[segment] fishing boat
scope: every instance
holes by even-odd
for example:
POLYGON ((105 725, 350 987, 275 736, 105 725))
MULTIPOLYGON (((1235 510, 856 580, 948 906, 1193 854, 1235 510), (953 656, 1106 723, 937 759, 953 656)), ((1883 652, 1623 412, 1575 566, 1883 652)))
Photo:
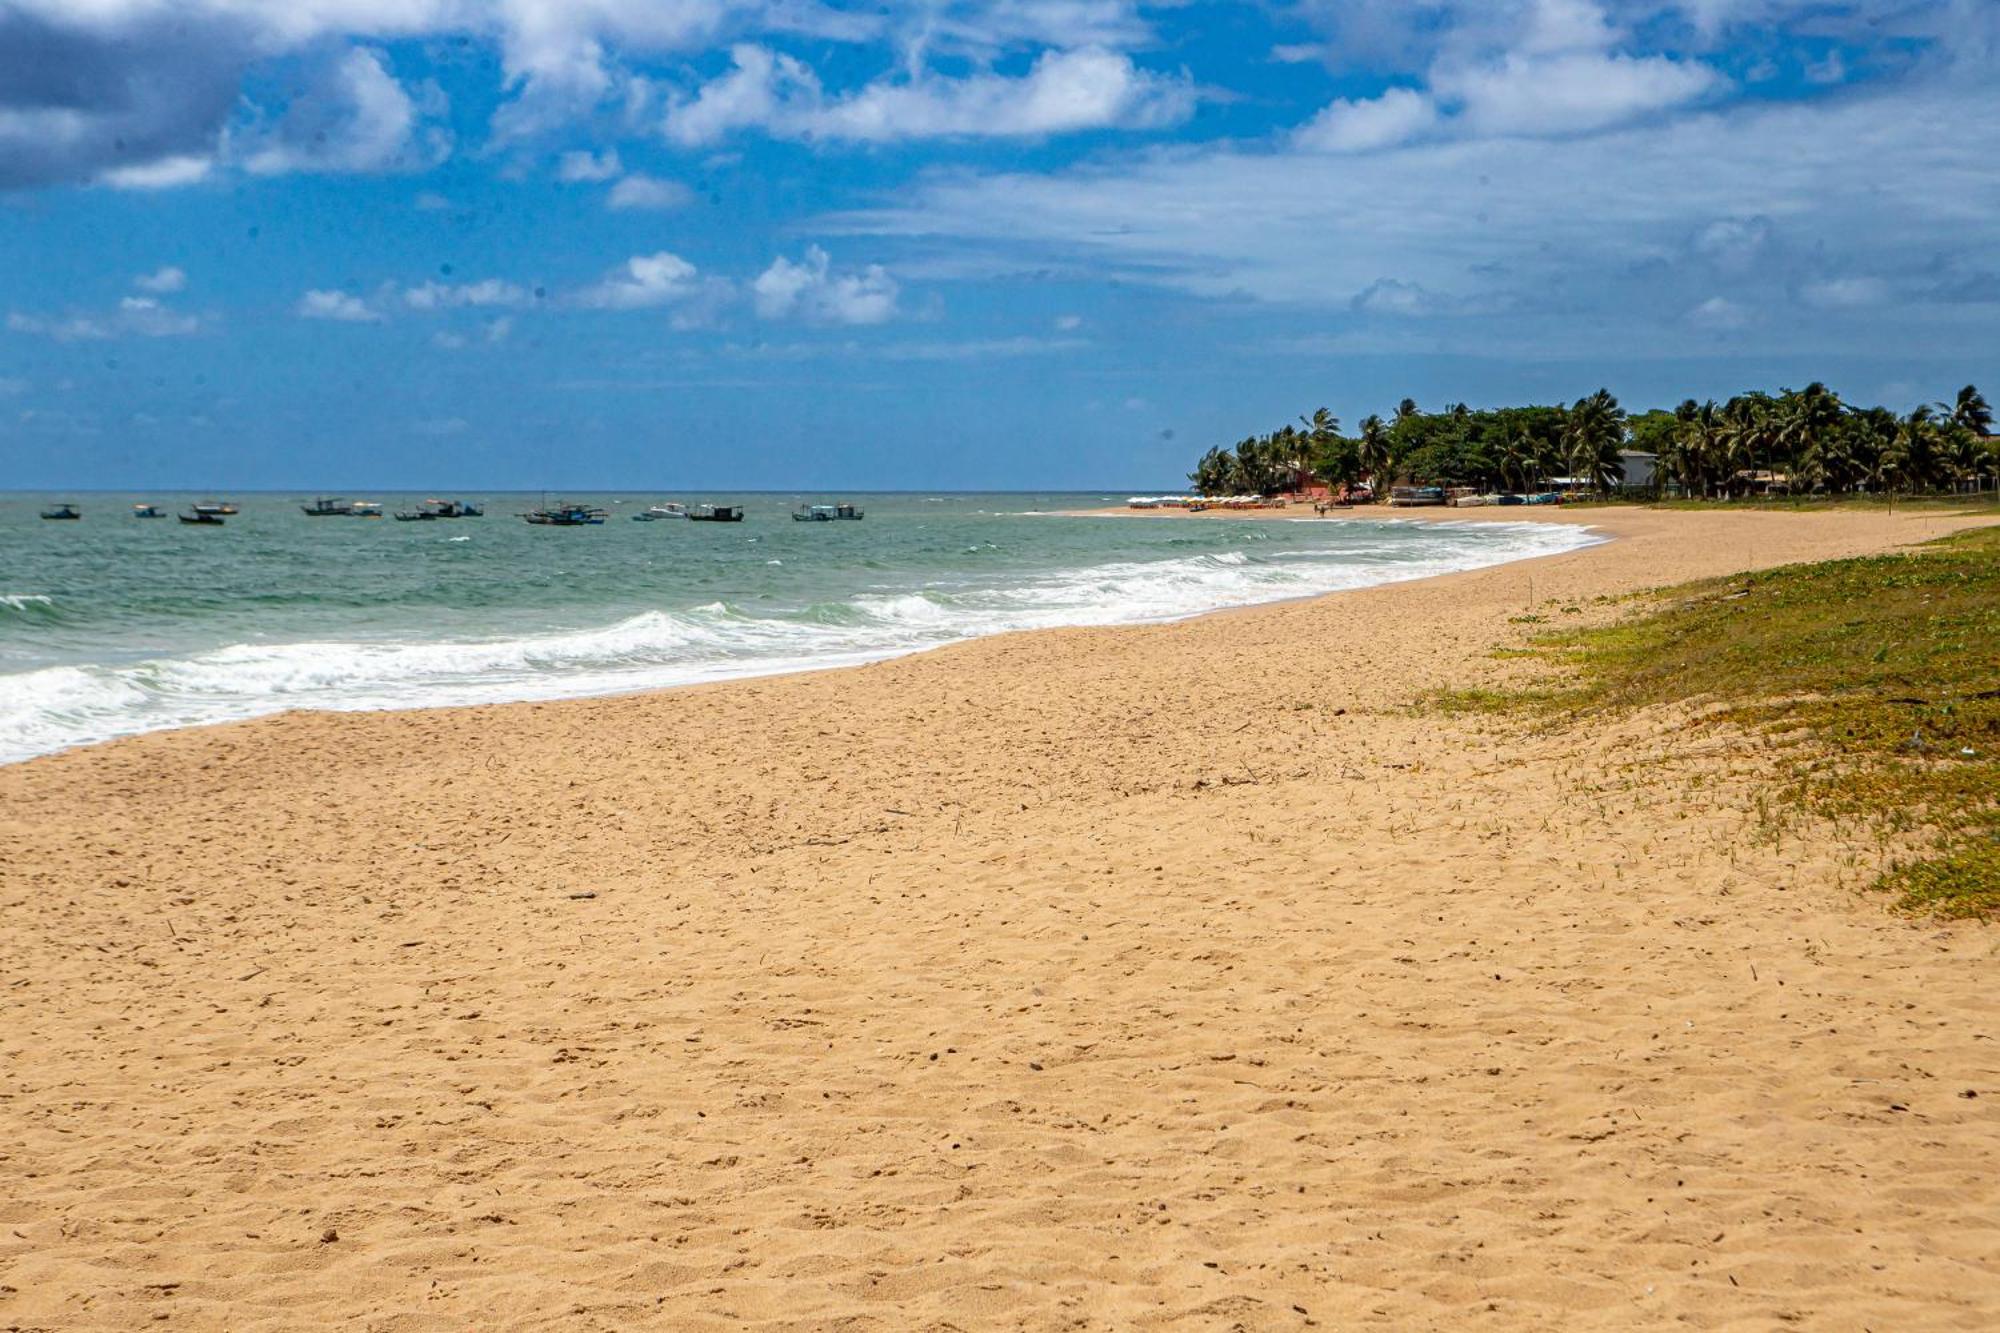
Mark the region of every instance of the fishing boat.
POLYGON ((1443 487, 1433 486, 1413 487, 1409 486, 1392 487, 1389 504, 1393 507, 1409 507, 1442 506, 1447 502, 1443 487))
POLYGON ((238 507, 229 501, 212 499, 198 502, 192 506, 192 512, 212 516, 233 516, 239 512, 238 507))
POLYGON ((664 519, 685 519, 690 516, 687 506, 678 502, 668 502, 664 504, 652 506, 646 510, 631 516, 634 521, 656 521, 664 519))
POLYGON ((40 512, 40 517, 45 520, 80 520, 81 515, 80 507, 72 502, 62 502, 43 508, 40 512))
POLYGON ((378 502, 362 501, 353 501, 350 506, 350 516, 358 518, 382 518, 384 511, 382 504, 378 502))
POLYGON ((178 515, 179 522, 183 524, 196 525, 209 525, 220 526, 224 524, 225 520, 219 513, 207 512, 198 507, 190 511, 178 515))
POLYGON ((310 504, 301 506, 302 511, 308 516, 320 517, 333 516, 353 516, 353 507, 344 499, 337 497, 318 497, 310 504))
POLYGON ((477 506, 465 502, 434 499, 425 500, 416 510, 396 511, 394 516, 397 521, 428 521, 483 516, 483 510, 477 506))
POLYGON ((812 522, 847 520, 862 520, 864 512, 850 503, 842 502, 836 504, 802 505, 795 507, 792 515, 793 521, 812 522))
POLYGON ((165 513, 152 503, 137 503, 132 506, 132 518, 154 519, 165 517, 165 513))
POLYGON ((601 508, 559 501, 553 506, 544 506, 519 516, 532 525, 561 526, 602 525, 608 512, 601 508))
POLYGON ((739 522, 744 520, 744 512, 741 507, 725 505, 702 504, 695 506, 687 512, 686 517, 692 521, 717 522, 739 522))

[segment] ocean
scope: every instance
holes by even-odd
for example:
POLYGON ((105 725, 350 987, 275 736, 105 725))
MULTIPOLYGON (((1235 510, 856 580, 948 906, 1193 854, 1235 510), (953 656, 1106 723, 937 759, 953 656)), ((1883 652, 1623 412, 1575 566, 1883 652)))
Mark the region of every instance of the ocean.
MULTIPOLYGON (((1124 503, 1122 493, 565 495, 610 511, 603 527, 535 527, 516 516, 542 502, 536 494, 459 495, 486 505, 486 516, 417 523, 303 515, 304 495, 232 495, 241 512, 216 528, 178 523, 194 494, 0 495, 0 763, 143 731, 239 719, 291 708, 386 709, 590 695, 866 662, 982 635, 1033 628, 1166 621, 1215 610, 1472 568, 1577 548, 1596 539, 1580 526, 1519 523, 1154 521, 1058 514, 1124 503), (744 523, 634 522, 629 516, 667 498, 743 505, 744 523), (793 505, 840 499, 862 507, 862 522, 793 523, 793 505), (80 501, 82 522, 40 521, 38 510, 59 498, 80 501), (157 503, 165 519, 131 518, 137 501, 157 503)), ((423 495, 374 493, 387 511, 416 508, 423 495)))

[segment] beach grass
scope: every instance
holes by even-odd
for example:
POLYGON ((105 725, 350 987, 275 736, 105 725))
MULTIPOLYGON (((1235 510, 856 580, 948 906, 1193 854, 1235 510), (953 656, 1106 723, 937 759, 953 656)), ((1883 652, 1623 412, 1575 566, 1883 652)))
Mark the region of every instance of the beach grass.
POLYGON ((1961 533, 1906 553, 1798 565, 1678 586, 1646 595, 1640 612, 1607 626, 1555 628, 1535 634, 1528 650, 1559 669, 1522 688, 1443 692, 1431 702, 1452 711, 1531 711, 1552 722, 1583 723, 1594 715, 1672 704, 1701 705, 1707 721, 1729 720, 1779 738, 1792 766, 1785 803, 1825 818, 1916 838, 1921 851, 1897 861, 1877 882, 1903 910, 1951 916, 2000 917, 2000 526, 1961 533))

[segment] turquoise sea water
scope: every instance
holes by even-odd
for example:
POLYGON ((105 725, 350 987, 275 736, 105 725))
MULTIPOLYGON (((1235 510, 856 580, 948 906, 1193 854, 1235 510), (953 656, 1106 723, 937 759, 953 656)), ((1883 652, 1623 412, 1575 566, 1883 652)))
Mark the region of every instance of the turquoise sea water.
MULTIPOLYGON (((196 495, 0 495, 0 763, 133 732, 239 718, 295 707, 374 709, 591 694, 863 662, 979 635, 1039 627, 1149 621, 1554 553, 1593 541, 1582 528, 1556 525, 1184 521, 1059 517, 1056 512, 1123 503, 1112 494, 566 495, 611 511, 603 527, 535 528, 516 517, 541 496, 463 494, 486 505, 486 517, 420 523, 304 516, 305 495, 234 495, 242 511, 220 527, 183 526, 174 518, 196 495), (629 515, 665 499, 744 505, 745 523, 632 522, 629 515), (862 506, 863 522, 794 523, 794 503, 839 499, 862 506), (81 502, 82 522, 42 522, 38 510, 57 498, 81 502), (129 508, 141 499, 160 505, 166 519, 132 519, 129 508)), ((384 493, 356 497, 413 509, 425 496, 384 493)))

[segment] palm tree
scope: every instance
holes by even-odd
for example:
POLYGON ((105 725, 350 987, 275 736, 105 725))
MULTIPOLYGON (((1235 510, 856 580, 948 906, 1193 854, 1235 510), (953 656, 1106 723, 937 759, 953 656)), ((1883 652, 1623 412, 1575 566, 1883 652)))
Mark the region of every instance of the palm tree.
POLYGON ((1236 466, 1235 454, 1217 447, 1211 447, 1198 461, 1196 469, 1187 476, 1198 493, 1204 496, 1220 495, 1228 493, 1236 466))
POLYGON ((1391 442, 1387 427, 1379 415, 1371 414, 1360 424, 1359 453, 1362 468, 1379 490, 1386 481, 1393 479, 1384 475, 1391 471, 1394 462, 1391 442))
POLYGON ((1299 418, 1305 430, 1297 435, 1297 454, 1294 459, 1294 467, 1298 474, 1299 490, 1312 478, 1314 460, 1327 452, 1340 430, 1339 420, 1326 407, 1320 407, 1309 416, 1299 418))
POLYGON ((1877 465, 1885 489, 1895 490, 1900 485, 1919 483, 1931 475, 1938 432, 1938 422, 1931 404, 1920 404, 1899 422, 1891 444, 1883 453, 1877 465))
POLYGON ((1622 482, 1624 474, 1621 448, 1625 442, 1624 413, 1608 390, 1601 389, 1588 398, 1580 399, 1565 414, 1562 431, 1566 467, 1570 476, 1587 479, 1595 490, 1609 491, 1622 482))
POLYGON ((1401 400, 1395 412, 1395 419, 1399 422, 1415 416, 1419 415, 1419 409, 1414 399, 1407 397, 1401 400))
POLYGON ((1721 461, 1722 451, 1718 408, 1713 398, 1698 405, 1691 399, 1683 402, 1676 412, 1677 424, 1661 463, 1669 474, 1675 477, 1686 494, 1708 498, 1721 461))
POLYGON ((1816 380, 1801 391, 1784 391, 1771 418, 1771 440, 1788 458, 1788 472, 1823 475, 1825 459, 1818 457, 1836 435, 1843 409, 1840 399, 1816 380))
POLYGON ((1981 437, 1987 437, 1992 434, 1993 414, 1990 406, 1974 385, 1967 384, 1957 393, 1955 403, 1949 408, 1949 417, 1951 422, 1981 437))

